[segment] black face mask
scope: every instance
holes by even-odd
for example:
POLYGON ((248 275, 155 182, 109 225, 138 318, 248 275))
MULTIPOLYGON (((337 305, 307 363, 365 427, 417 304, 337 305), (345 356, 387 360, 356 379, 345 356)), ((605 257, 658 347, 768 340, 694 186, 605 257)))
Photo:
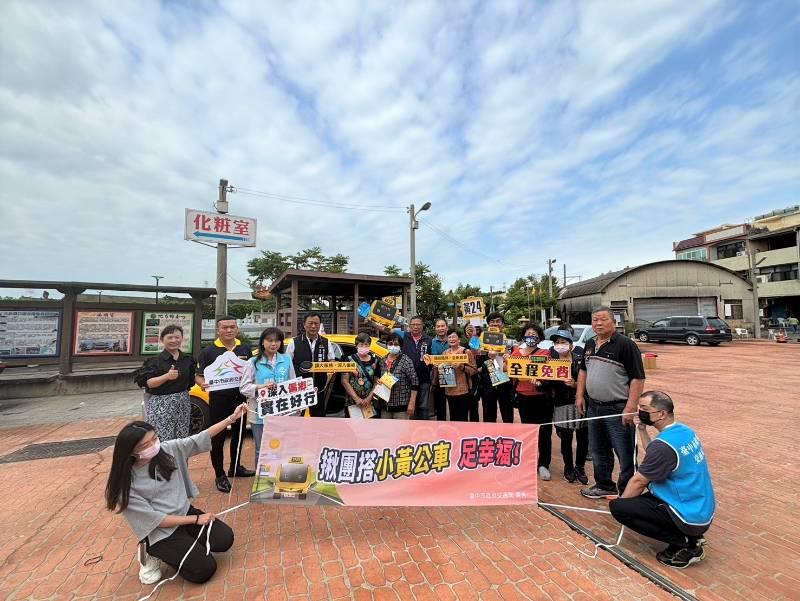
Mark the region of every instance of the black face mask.
POLYGON ((654 421, 652 420, 651 413, 647 412, 643 410, 639 410, 638 415, 640 422, 646 425, 654 425, 654 421))

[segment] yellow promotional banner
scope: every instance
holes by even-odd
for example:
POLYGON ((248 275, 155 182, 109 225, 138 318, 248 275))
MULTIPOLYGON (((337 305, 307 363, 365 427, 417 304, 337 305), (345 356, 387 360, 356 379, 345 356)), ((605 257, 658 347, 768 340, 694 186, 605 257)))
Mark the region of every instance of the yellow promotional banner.
POLYGON ((462 314, 465 319, 476 318, 483 318, 485 314, 485 309, 483 299, 479 297, 471 297, 460 300, 462 314))
POLYGON ((446 355, 425 355, 423 358, 424 363, 428 365, 457 364, 465 364, 469 363, 469 358, 467 354, 450 354, 446 355))
POLYGON ((538 356, 533 356, 529 357, 512 357, 507 360, 508 368, 508 375, 512 378, 526 380, 556 380, 565 381, 571 378, 571 367, 572 363, 570 360, 550 359, 546 357, 538 356))
POLYGON ((314 373, 353 373, 357 368, 355 363, 351 361, 327 361, 323 362, 315 362, 311 364, 311 368, 307 371, 314 373))

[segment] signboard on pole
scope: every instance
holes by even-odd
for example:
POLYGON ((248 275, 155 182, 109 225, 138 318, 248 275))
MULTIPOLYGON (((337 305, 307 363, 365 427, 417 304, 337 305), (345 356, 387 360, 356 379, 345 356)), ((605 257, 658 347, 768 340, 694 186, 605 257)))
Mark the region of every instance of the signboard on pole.
POLYGON ((0 359, 51 357, 56 357, 59 353, 59 330, 61 315, 61 311, 37 310, 2 310, 0 314, 0 359))
POLYGON ((186 208, 185 213, 185 239, 192 241, 210 244, 221 243, 233 246, 245 246, 252 247, 256 246, 256 234, 257 222, 255 218, 243 217, 191 209, 186 208))

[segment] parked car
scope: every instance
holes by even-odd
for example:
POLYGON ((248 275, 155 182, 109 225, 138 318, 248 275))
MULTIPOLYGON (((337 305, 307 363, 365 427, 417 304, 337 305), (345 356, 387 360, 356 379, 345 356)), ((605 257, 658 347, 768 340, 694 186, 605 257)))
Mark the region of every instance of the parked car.
MULTIPOLYGON (((571 326, 573 330, 573 343, 575 348, 583 349, 587 341, 597 336, 589 324, 575 324, 571 326)), ((544 330, 544 340, 539 343, 538 347, 542 349, 548 349, 554 345, 549 339, 551 335, 555 334, 558 330, 563 329, 559 326, 554 326, 544 330)))
MULTIPOLYGON (((190 434, 196 434, 210 426, 209 393, 196 384, 190 390, 191 411, 190 418, 190 434)), ((327 406, 328 412, 332 413, 343 409, 346 397, 346 393, 338 377, 332 377, 328 385, 332 387, 327 406)), ((336 346, 338 346, 342 357, 346 357, 356 353, 355 335, 347 334, 324 335, 329 340, 336 346)), ((386 345, 379 341, 376 337, 372 337, 371 350, 379 357, 384 358, 389 354, 386 345)), ((326 390, 318 392, 325 395, 326 390)))
POLYGON ((673 341, 683 341, 692 346, 698 345, 702 342, 706 342, 714 347, 722 342, 730 342, 732 338, 731 329, 725 321, 718 317, 690 316, 671 316, 657 321, 644 328, 637 328, 634 333, 636 338, 642 342, 654 341, 658 342, 673 341))

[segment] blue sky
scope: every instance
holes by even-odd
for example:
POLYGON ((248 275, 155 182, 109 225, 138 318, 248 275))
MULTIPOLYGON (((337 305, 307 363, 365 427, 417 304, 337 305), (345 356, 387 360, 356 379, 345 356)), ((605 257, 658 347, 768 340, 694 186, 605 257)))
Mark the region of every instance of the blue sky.
MULTIPOLYGON (((417 235, 417 254, 453 288, 460 282, 500 287, 523 275, 544 272, 546 259, 557 258, 556 271, 587 278, 612 269, 671 257, 672 243, 695 232, 800 202, 800 5, 796 2, 652 1, 639 3, 565 2, 178 2, 2 2, 0 10, 0 217, 12 234, 0 238, 3 278, 149 283, 154 272, 164 275, 163 284, 203 285, 215 279, 214 250, 182 240, 184 208, 211 208, 220 176, 239 187, 278 195, 232 194, 231 213, 259 218, 259 248, 291 253, 314 245, 350 256, 352 272, 381 273, 385 264, 408 264, 407 204, 433 203, 417 235), (379 207, 383 210, 352 210, 341 205, 379 207)), ((253 248, 230 251, 231 291, 242 290, 253 248)))

